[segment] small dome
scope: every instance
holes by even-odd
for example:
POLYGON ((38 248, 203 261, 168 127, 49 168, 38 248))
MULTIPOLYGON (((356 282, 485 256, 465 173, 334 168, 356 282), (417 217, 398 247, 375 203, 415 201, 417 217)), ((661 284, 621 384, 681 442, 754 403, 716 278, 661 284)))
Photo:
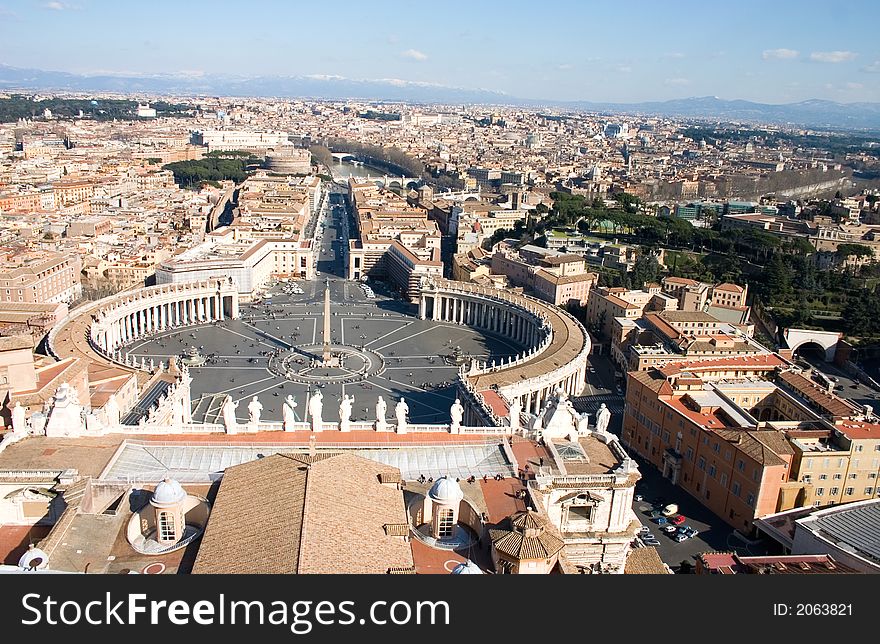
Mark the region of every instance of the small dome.
POLYGON ((28 549, 18 562, 19 567, 27 569, 33 568, 38 569, 45 568, 48 564, 48 555, 42 550, 30 544, 28 549))
POLYGON ((451 504, 458 503, 464 498, 464 494, 458 482, 445 476, 435 481, 428 494, 429 498, 438 503, 451 504))
POLYGON ((451 574, 484 574, 477 564, 470 560, 459 563, 453 570, 451 574))
POLYGON ((152 504, 161 506, 168 505, 172 505, 180 502, 188 496, 178 481, 171 479, 163 479, 156 487, 151 500, 152 504))

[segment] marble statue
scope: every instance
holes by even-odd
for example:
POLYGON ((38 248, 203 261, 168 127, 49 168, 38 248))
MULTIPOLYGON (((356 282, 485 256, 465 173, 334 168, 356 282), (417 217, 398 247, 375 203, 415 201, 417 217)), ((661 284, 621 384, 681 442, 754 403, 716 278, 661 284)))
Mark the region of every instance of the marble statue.
POLYGON ((395 408, 395 412, 397 420, 397 433, 406 433, 407 429, 407 416, 409 409, 403 397, 401 397, 395 408))
POLYGON ((254 395, 248 406, 249 418, 249 423, 253 425, 258 425, 260 421, 261 413, 263 409, 263 405, 259 401, 258 396, 254 395))
POLYGON ((588 431, 589 427, 589 413, 586 412, 579 414, 576 427, 579 435, 583 435, 588 431))
POLYGON ((107 426, 116 426, 120 424, 121 412, 115 394, 111 394, 104 406, 104 412, 107 426))
POLYGON ((235 413, 239 403, 234 401, 231 395, 227 395, 224 401, 222 408, 223 423, 226 429, 227 433, 234 433, 237 427, 237 422, 235 413))
POLYGON ((352 406, 354 402, 354 396, 344 395, 340 403, 339 409, 340 423, 340 431, 349 431, 350 425, 350 419, 352 411, 352 406))
POLYGON ((521 404, 519 396, 515 396, 511 402, 509 409, 509 422, 511 433, 516 433, 520 428, 521 404))
POLYGON ((323 409, 323 395, 320 389, 317 389, 310 399, 309 404, 309 413, 311 417, 312 427, 312 431, 322 431, 323 427, 322 413, 323 409))
POLYGON ((18 433, 24 433, 27 429, 27 425, 25 417, 26 411, 25 407, 22 406, 19 401, 17 401, 12 409, 12 420, 13 432, 18 433))
POLYGON ((460 426, 464 415, 464 409, 460 402, 460 399, 456 398, 450 409, 451 425, 450 424, 451 433, 459 433, 460 426))
POLYGON ((608 409, 605 403, 602 403, 596 414, 596 423, 595 428, 597 432, 604 433, 606 432, 611 417, 611 413, 608 409))
POLYGON ((51 409, 47 421, 45 431, 47 437, 80 436, 85 429, 85 423, 83 415, 84 409, 79 403, 76 388, 71 386, 67 383, 62 383, 56 391, 51 403, 51 409))
POLYGON ((385 418, 387 410, 387 405, 383 397, 379 395, 376 405, 376 431, 385 431, 387 423, 385 418))
POLYGON ((284 402, 282 410, 283 412, 283 426, 285 431, 294 431, 295 413, 294 411, 297 405, 292 395, 287 395, 284 402))

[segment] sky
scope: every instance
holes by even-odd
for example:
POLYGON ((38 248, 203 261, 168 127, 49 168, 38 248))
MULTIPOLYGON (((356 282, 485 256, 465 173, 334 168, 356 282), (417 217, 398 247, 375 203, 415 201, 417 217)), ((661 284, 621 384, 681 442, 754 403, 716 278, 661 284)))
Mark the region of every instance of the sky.
POLYGON ((9 66, 89 74, 110 73, 259 76, 264 75, 322 75, 361 79, 397 79, 503 92, 515 98, 627 102, 707 96, 782 104, 815 98, 846 102, 880 102, 880 40, 874 31, 880 17, 879 0, 784 0, 692 1, 494 0, 372 0, 319 2, 292 0, 151 0, 0 0, 0 62, 9 66))

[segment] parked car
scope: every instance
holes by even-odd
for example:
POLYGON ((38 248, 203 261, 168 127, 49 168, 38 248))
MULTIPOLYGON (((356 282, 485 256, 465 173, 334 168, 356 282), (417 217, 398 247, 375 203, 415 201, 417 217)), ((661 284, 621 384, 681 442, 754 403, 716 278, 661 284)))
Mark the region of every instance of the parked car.
POLYGON ((659 546, 660 542, 652 535, 647 535, 642 537, 642 541, 645 545, 652 546, 659 546))
POLYGON ((667 518, 661 516, 654 519, 652 520, 659 526, 663 526, 668 524, 668 519, 665 519, 667 518))
POLYGON ((671 518, 671 522, 676 525, 681 525, 685 523, 686 519, 683 515, 678 514, 672 517, 671 518))
POLYGON ((686 534, 680 533, 678 534, 677 534, 673 537, 676 542, 680 543, 688 539, 689 538, 686 534))
POLYGON ((699 531, 694 528, 690 526, 683 526, 678 529, 689 537, 695 537, 699 535, 699 531))
POLYGON ((660 529, 669 534, 671 535, 678 532, 677 527, 671 524, 666 524, 668 525, 665 525, 660 529))
POLYGON ((635 494, 637 495, 634 495, 634 501, 639 502, 643 501, 644 499, 643 495, 639 494, 635 494))
POLYGON ((650 527, 646 525, 642 525, 639 530, 639 534, 650 534, 650 527))
POLYGON ((659 517, 662 517, 662 512, 659 510, 653 510, 651 511, 650 511, 649 515, 651 519, 655 519, 659 517))
POLYGON ((669 504, 664 507, 662 512, 664 516, 668 517, 672 517, 674 515, 678 514, 679 510, 677 504, 669 504))

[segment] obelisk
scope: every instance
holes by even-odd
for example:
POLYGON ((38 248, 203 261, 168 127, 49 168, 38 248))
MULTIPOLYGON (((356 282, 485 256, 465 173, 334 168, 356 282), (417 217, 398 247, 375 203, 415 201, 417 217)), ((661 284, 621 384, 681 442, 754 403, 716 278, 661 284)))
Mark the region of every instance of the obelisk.
POLYGON ((323 338, 323 362, 324 366, 331 366, 330 337, 330 297, 329 278, 326 283, 324 298, 324 315, 323 338))

